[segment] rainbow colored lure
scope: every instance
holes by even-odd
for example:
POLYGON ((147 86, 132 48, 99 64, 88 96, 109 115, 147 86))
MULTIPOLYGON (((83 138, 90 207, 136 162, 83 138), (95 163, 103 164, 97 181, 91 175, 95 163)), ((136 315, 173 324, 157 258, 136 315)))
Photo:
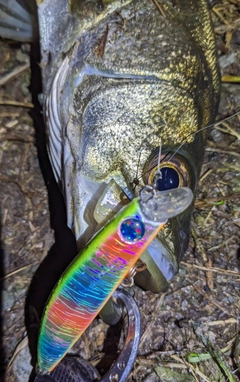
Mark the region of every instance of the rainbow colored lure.
MULTIPOLYGON (((175 190, 161 192, 147 193, 144 197, 134 199, 115 216, 91 241, 81 254, 77 256, 62 276, 52 293, 48 302, 41 324, 38 345, 38 366, 41 373, 52 371, 68 351, 79 338, 97 315, 104 305, 138 259, 167 221, 159 221, 159 211, 162 212, 163 195, 168 195, 167 206, 177 202, 174 195, 169 204, 169 194, 174 193, 175 190)), ((189 205, 192 199, 191 189, 179 188, 178 190, 187 190, 188 196, 180 194, 180 204, 185 204, 184 209, 189 205)), ((173 216, 172 208, 168 209, 173 216)), ((168 217, 169 213, 164 213, 168 217)))

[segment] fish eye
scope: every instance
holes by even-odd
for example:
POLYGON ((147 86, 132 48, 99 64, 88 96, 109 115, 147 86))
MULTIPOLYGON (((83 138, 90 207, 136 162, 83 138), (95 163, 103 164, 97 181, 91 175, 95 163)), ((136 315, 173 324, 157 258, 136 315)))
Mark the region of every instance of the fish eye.
POLYGON ((160 176, 158 176, 155 182, 156 183, 156 187, 158 191, 162 191, 179 187, 180 180, 178 172, 173 168, 171 167, 166 167, 168 166, 160 168, 160 176))
POLYGON ((158 166, 158 155, 154 156, 154 158, 148 163, 145 174, 145 182, 150 185, 155 187, 158 191, 162 191, 176 188, 181 187, 191 187, 190 171, 185 158, 181 155, 176 155, 168 161, 170 155, 162 154, 160 164, 160 173, 158 166))

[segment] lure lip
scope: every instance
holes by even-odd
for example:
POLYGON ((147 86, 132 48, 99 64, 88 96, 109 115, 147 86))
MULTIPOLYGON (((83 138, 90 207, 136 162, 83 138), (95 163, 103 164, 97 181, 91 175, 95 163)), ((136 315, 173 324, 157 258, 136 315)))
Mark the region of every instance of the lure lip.
POLYGON ((126 276, 129 270, 139 258, 153 239, 162 228, 164 224, 155 225, 145 224, 145 233, 141 240, 136 242, 133 240, 131 246, 118 235, 118 227, 125 219, 139 216, 140 210, 138 197, 134 199, 117 214, 115 218, 94 237, 86 248, 72 262, 61 277, 52 292, 49 298, 45 309, 39 334, 38 349, 38 365, 43 370, 49 371, 53 370, 64 356, 84 332, 104 306, 121 282, 126 276))
POLYGON ((146 186, 141 190, 139 202, 142 213, 146 220, 150 222, 157 225, 161 223, 166 223, 167 220, 176 216, 180 214, 186 210, 191 204, 193 200, 193 193, 191 189, 187 187, 181 187, 173 189, 161 191, 156 191, 150 187, 146 186))
MULTIPOLYGON (((149 223, 153 225, 165 224, 168 218, 173 218, 180 214, 191 205, 193 198, 193 193, 191 189, 187 187, 181 187, 174 189, 162 191, 155 190, 151 186, 147 185, 140 191, 140 194, 138 198, 141 212, 140 214, 145 223, 149 223), (147 204, 153 204, 149 208, 150 213, 152 213, 152 209, 155 201, 157 202, 162 199, 161 206, 155 218, 157 221, 148 218, 149 212, 144 214, 147 204)), ((178 264, 177 260, 174 260, 174 253, 172 253, 171 249, 166 242, 162 242, 161 238, 157 236, 148 247, 145 252, 148 253, 154 262, 156 266, 161 272, 168 283, 178 271, 178 264)), ((117 187, 123 192, 116 181, 112 178, 105 188, 101 197, 105 202, 104 198, 106 193, 107 193, 109 199, 112 194, 111 193, 112 186, 117 187)), ((94 237, 99 233, 95 232, 93 236, 88 240, 87 245, 91 240, 94 237)), ((113 205, 113 209, 120 208, 120 205, 114 204, 113 205)), ((120 227, 117 229, 121 237, 120 227)), ((114 197, 110 201, 114 203, 114 197)), ((132 242, 124 240, 130 244, 132 242)), ((114 195, 116 191, 113 191, 113 197, 114 195)), ((125 196, 127 198, 126 194, 122 195, 125 196)), ((126 203, 125 199, 124 206, 126 203)))
POLYGON ((50 297, 43 318, 39 336, 38 353, 38 360, 40 368, 47 371, 53 370, 68 351, 83 333, 97 315, 124 278, 129 270, 140 257, 165 224, 162 220, 162 214, 177 214, 185 209, 192 200, 192 193, 190 189, 184 188, 169 190, 163 193, 146 187, 142 191, 141 198, 135 198, 127 205, 101 230, 95 235, 84 250, 76 257, 63 274, 50 297), (130 222, 130 232, 128 223, 125 232, 119 232, 119 228, 125 222, 130 222), (142 225, 144 231, 139 230, 139 221, 142 225))

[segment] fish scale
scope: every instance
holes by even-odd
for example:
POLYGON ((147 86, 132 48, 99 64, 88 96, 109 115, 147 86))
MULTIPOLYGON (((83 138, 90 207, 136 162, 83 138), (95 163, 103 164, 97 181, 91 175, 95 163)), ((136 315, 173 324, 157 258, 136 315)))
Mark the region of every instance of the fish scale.
MULTIPOLYGON (((206 141, 206 133, 202 128, 214 122, 218 106, 220 77, 216 56, 215 41, 207 0, 113 0, 100 2, 92 0, 0 0, 0 35, 9 38, 32 41, 36 40, 39 28, 43 92, 42 96, 49 155, 56 180, 61 187, 65 199, 68 225, 74 233, 80 254, 65 272, 51 296, 43 318, 39 340, 39 366, 44 371, 52 370, 102 308, 127 271, 140 256, 146 265, 144 273, 135 277, 136 283, 144 288, 158 293, 165 290, 167 284, 178 271, 178 263, 187 248, 192 204, 177 213, 177 204, 170 206, 175 212, 161 228, 154 228, 156 238, 149 237, 134 254, 134 261, 128 260, 126 265, 122 258, 130 255, 129 242, 115 253, 116 244, 121 237, 119 217, 134 206, 132 213, 124 218, 136 218, 141 213, 135 207, 138 202, 136 190, 140 191, 145 183, 150 187, 159 168, 156 164, 160 148, 162 152, 160 170, 162 166, 173 169, 179 179, 180 190, 187 186, 195 193, 201 167, 206 141), (124 195, 131 202, 119 215, 114 215, 123 205, 124 195), (140 185, 134 189, 131 185, 138 176, 140 185), (165 154, 177 149, 177 153, 171 156, 165 154), (110 253, 110 262, 104 256, 110 253), (109 216, 115 216, 109 224, 109 216), (106 195, 109 201, 105 207, 106 195), (110 228, 114 228, 116 238, 110 228), (19 12, 13 12, 14 6, 19 12), (96 244, 93 251, 89 249, 96 244)), ((146 236, 149 228, 143 218, 146 236)), ((163 213, 167 203, 167 198, 163 203, 163 213)), ((106 322, 109 314, 106 310, 105 315, 106 322)))
MULTIPOLYGON (((43 93, 43 111, 48 139, 48 149, 56 181, 61 187, 65 199, 68 225, 74 233, 80 252, 100 227, 94 216, 96 205, 113 178, 119 188, 117 192, 112 189, 112 210, 117 210, 121 204, 121 196, 124 192, 130 200, 136 196, 135 190, 132 186, 137 175, 140 184, 151 183, 152 175, 148 177, 146 173, 162 145, 163 162, 165 153, 174 152, 181 145, 179 152, 173 158, 169 156, 169 166, 174 165, 178 173, 183 172, 182 185, 189 187, 195 192, 203 158, 206 141, 206 133, 202 128, 213 123, 218 107, 220 78, 216 55, 215 42, 208 2, 204 0, 159 1, 155 0, 121 0, 103 1, 101 7, 98 1, 48 0, 0 0, 0 36, 31 41, 35 40, 39 29, 43 93), (19 11, 14 13, 13 8, 19 11)), ((154 246, 143 254, 148 270, 143 279, 135 278, 145 288, 160 293, 165 287, 165 274, 168 281, 178 272, 178 262, 186 250, 188 243, 191 206, 184 213, 169 220, 158 235, 154 246)), ((106 221, 104 214, 98 221, 106 221)))

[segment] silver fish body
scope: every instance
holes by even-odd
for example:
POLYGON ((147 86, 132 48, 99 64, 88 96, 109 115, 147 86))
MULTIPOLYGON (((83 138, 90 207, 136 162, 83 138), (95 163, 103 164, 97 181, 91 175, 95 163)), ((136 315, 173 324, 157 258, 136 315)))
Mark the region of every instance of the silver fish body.
MULTIPOLYGON (((214 38, 207 0, 162 0, 106 0, 101 2, 93 0, 37 0, 42 63, 44 111, 48 141, 49 154, 57 181, 65 197, 68 221, 68 226, 73 230, 80 249, 120 205, 123 199, 131 199, 144 183, 152 184, 154 174, 157 170, 156 161, 160 145, 162 153, 174 152, 181 143, 185 143, 177 155, 167 157, 161 164, 179 170, 180 184, 191 187, 195 192, 203 157, 207 132, 194 133, 213 122, 216 114, 219 96, 219 77, 214 38)), ((164 289, 178 269, 178 262, 187 248, 191 207, 182 214, 170 220, 142 258, 148 268, 136 277, 137 282, 145 288, 158 292, 164 289)))

